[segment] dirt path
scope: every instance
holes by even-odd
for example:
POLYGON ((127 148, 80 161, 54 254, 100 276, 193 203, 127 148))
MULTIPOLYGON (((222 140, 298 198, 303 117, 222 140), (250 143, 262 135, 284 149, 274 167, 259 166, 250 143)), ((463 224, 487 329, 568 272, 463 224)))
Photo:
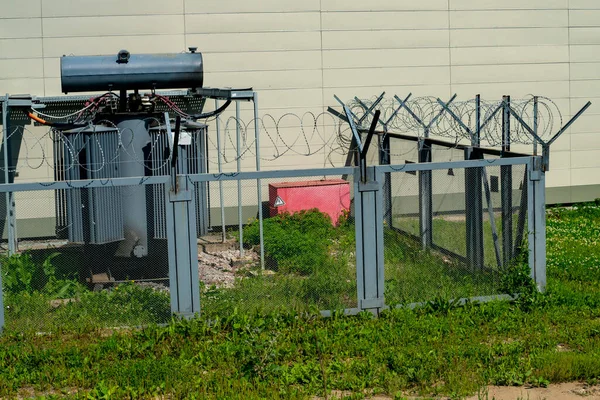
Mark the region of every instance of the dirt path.
MULTIPOLYGON (((564 383, 562 384, 552 384, 545 388, 507 387, 490 386, 483 390, 481 394, 468 397, 465 400, 600 400, 600 386, 592 386, 582 383, 564 383)), ((327 399, 341 399, 352 394, 348 392, 336 391, 332 391, 327 399)), ((379 395, 377 396, 367 397, 368 400, 391 400, 395 397, 383 396, 379 395)), ((399 398, 410 400, 417 400, 432 399, 429 397, 417 397, 408 396, 399 398)), ((436 400, 446 400, 449 398, 443 397, 436 398, 436 400)), ((324 399, 323 397, 314 397, 313 400, 319 400, 324 399)))
POLYGON ((552 384, 545 388, 502 387, 488 387, 487 398, 485 395, 468 397, 468 400, 514 400, 518 399, 529 400, 600 400, 600 386, 591 386, 581 383, 565 383, 561 384, 552 384))

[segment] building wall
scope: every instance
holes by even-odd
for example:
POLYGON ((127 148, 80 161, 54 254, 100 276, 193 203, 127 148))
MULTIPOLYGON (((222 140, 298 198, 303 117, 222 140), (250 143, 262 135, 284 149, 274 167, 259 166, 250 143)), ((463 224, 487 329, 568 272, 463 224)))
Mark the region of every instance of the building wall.
MULTIPOLYGON (((180 52, 197 45, 205 60, 205 85, 213 87, 252 87, 259 92, 260 114, 271 114, 276 118, 289 112, 301 115, 308 111, 319 114, 329 105, 336 105, 334 94, 345 100, 354 97, 371 97, 385 90, 388 94, 449 97, 456 92, 463 101, 480 93, 485 99, 498 99, 505 93, 517 99, 536 93, 551 98, 562 111, 565 121, 590 99, 595 105, 554 145, 547 182, 550 201, 570 202, 600 197, 600 109, 597 104, 600 97, 600 3, 596 0, 441 0, 400 1, 396 0, 245 0, 103 0, 3 0, 0 21, 0 93, 28 93, 44 96, 60 94, 59 58, 63 55, 114 54, 123 47, 133 53, 180 52)), ((329 148, 317 150, 309 157, 292 153, 271 162, 263 161, 263 168, 299 168, 328 165, 329 148)), ((52 179, 52 171, 48 165, 20 173, 20 180, 52 179)), ((289 142, 298 136, 297 120, 290 116, 278 134, 289 142)), ((262 149, 264 158, 274 158, 282 143, 274 144, 263 132, 262 149)), ((324 140, 311 135, 316 144, 329 140, 333 133, 324 128, 324 140)), ((243 169, 253 169, 255 160, 249 156, 243 162, 243 169)), ((251 120, 250 103, 242 106, 243 118, 251 120)), ((46 148, 44 158, 51 159, 51 145, 41 145, 46 148)), ((31 137, 43 137, 44 133, 31 128, 31 137)), ((223 168, 228 171, 236 167, 231 161, 223 168)), ((273 125, 263 129, 273 135, 273 125)))

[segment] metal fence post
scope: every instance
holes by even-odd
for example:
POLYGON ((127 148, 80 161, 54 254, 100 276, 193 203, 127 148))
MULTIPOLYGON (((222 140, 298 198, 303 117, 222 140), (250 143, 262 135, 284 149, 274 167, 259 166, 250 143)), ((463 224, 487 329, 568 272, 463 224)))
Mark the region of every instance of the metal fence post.
MULTIPOLYGON (((224 199, 224 195, 223 182, 219 181, 218 185, 219 187, 220 212, 221 220, 221 230, 222 242, 225 243, 226 241, 226 227, 225 218, 224 199)), ((216 129, 217 149, 217 153, 218 172, 222 174, 222 158, 221 147, 220 122, 218 114, 216 120, 216 129)), ((219 109, 219 103, 218 99, 215 99, 215 109, 219 109)))
MULTIPOLYGON (((481 167, 475 167, 471 168, 465 168, 465 201, 466 223, 466 249, 467 261, 471 269, 483 268, 484 264, 483 222, 483 201, 482 194, 483 172, 481 167)), ((470 147, 465 149, 465 160, 483 159, 483 155, 474 148, 470 147)))
POLYGON ((546 285, 546 230, 545 175, 542 166, 542 157, 536 156, 531 158, 531 162, 528 166, 529 171, 528 182, 528 226, 529 264, 531 273, 531 277, 535 280, 538 291, 544 292, 546 285))
MULTIPOLYGON (((200 312, 200 304, 198 258, 198 248, 196 224, 196 211, 194 189, 194 184, 187 179, 187 175, 177 176, 177 156, 180 125, 179 117, 177 116, 173 145, 170 175, 170 185, 165 185, 166 233, 168 245, 169 277, 171 304, 171 312, 185 318, 190 318, 200 312)), ((171 134, 168 114, 165 112, 167 135, 171 134)))
MULTIPOLYGON (((262 192, 262 183, 260 179, 257 179, 257 190, 258 206, 259 228, 260 256, 261 269, 265 270, 264 236, 263 215, 262 192)), ((254 120, 255 140, 256 171, 260 171, 261 167, 260 144, 260 126, 258 112, 258 93, 253 91, 254 120)))
MULTIPOLYGON (((244 257, 243 236, 242 195, 242 187, 241 180, 238 180, 237 184, 237 188, 238 216, 238 227, 239 241, 240 257, 244 257)), ((241 172, 241 154, 240 150, 241 144, 240 121, 240 105, 239 101, 235 101, 236 107, 236 159, 237 173, 241 172)))
POLYGON ((356 261, 357 275, 358 308, 362 310, 368 310, 375 314, 385 307, 384 292, 384 259, 383 226, 383 195, 382 186, 383 174, 379 173, 376 167, 366 167, 366 182, 362 182, 358 167, 354 175, 355 197, 356 261))
POLYGON ((196 234, 196 227, 194 193, 194 184, 189 184, 186 176, 178 176, 177 181, 178 191, 166 185, 166 218, 169 266, 169 278, 172 312, 183 317, 189 318, 200 311, 199 277, 198 268, 198 248, 196 234))
MULTIPOLYGON (((433 211, 432 178, 432 170, 426 171, 419 171, 419 209, 420 235, 423 249, 431 248, 433 242, 432 229, 433 211)), ((431 145, 423 140, 418 140, 418 159, 419 163, 432 161, 431 152, 431 145)))
MULTIPOLYGON (((10 130, 10 97, 7 93, 2 106, 3 122, 3 137, 4 179, 4 183, 12 183, 14 180, 14 171, 11 177, 12 157, 12 152, 9 134, 10 130)), ((16 216, 14 198, 14 192, 6 192, 5 197, 6 208, 5 219, 5 226, 7 227, 8 241, 8 254, 11 255, 16 253, 18 248, 16 230, 16 216)), ((21 137, 18 137, 17 147, 21 145, 21 137)))
MULTIPOLYGON (((513 217, 512 213, 513 203, 513 192, 512 194, 513 187, 512 166, 500 166, 501 188, 502 231, 503 263, 504 266, 508 266, 513 258, 513 217)), ((503 102, 504 106, 503 111, 502 124, 502 153, 510 151, 511 138, 510 129, 510 96, 503 96, 503 102)))

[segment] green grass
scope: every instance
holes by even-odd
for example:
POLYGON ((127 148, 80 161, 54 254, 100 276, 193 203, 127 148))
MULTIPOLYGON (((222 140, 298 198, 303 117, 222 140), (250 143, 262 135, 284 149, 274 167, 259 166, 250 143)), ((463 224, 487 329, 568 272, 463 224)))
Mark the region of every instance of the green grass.
MULTIPOLYGON (((545 386, 549 383, 579 380, 597 384, 600 377, 600 205, 587 205, 572 209, 551 209, 548 215, 548 288, 546 294, 537 294, 521 274, 515 283, 524 285, 519 301, 445 306, 436 301, 422 308, 389 310, 378 318, 366 313, 353 317, 336 316, 326 319, 285 310, 257 312, 243 309, 190 321, 174 321, 167 326, 115 331, 91 327, 49 335, 9 333, 0 338, 0 397, 6 398, 36 394, 48 398, 155 398, 250 399, 278 398, 303 399, 335 390, 347 391, 354 400, 374 394, 385 394, 398 399, 417 394, 433 398, 444 395, 456 399, 476 393, 485 384, 545 386)), ((265 285, 262 294, 275 293, 267 277, 256 280, 265 285)), ((306 282, 309 275, 294 273, 288 278, 306 282)))
MULTIPOLYGON (((466 256, 466 226, 464 215, 440 215, 434 217, 432 233, 434 243, 455 253, 462 256, 466 256)), ((492 225, 489 215, 486 211, 484 214, 483 227, 484 263, 491 268, 497 266, 492 225)), ((414 235, 419 237, 419 221, 418 217, 396 217, 394 220, 394 226, 414 235)), ((494 218, 500 255, 502 254, 502 219, 500 213, 495 213, 494 218)), ((516 235, 518 220, 518 213, 513 215, 512 221, 513 231, 513 239, 516 235)), ((524 227, 525 237, 527 230, 527 221, 525 221, 524 227)))
POLYGON ((426 252, 421 250, 421 245, 413 239, 392 230, 385 230, 385 252, 384 256, 385 272, 385 293, 386 303, 390 305, 429 301, 435 298, 448 300, 469 297, 502 294, 501 275, 493 270, 484 270, 472 271, 460 263, 436 252, 426 252))

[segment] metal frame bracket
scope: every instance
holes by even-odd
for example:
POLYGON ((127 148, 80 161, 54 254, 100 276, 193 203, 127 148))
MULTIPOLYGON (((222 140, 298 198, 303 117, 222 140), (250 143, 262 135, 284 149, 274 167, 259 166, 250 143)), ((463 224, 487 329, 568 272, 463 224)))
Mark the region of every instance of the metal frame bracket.
POLYGON ((172 191, 169 192, 169 198, 170 202, 174 203, 175 202, 182 202, 191 201, 193 196, 191 191, 189 190, 180 190, 176 192, 172 191))
POLYGON ((377 181, 369 181, 365 182, 359 182, 359 192, 370 192, 377 191, 381 189, 381 183, 377 181))
POLYGON ((367 299, 361 299, 360 302, 359 308, 364 310, 365 309, 385 308, 385 302, 384 298, 369 298, 367 299))

